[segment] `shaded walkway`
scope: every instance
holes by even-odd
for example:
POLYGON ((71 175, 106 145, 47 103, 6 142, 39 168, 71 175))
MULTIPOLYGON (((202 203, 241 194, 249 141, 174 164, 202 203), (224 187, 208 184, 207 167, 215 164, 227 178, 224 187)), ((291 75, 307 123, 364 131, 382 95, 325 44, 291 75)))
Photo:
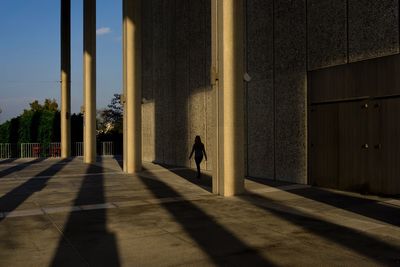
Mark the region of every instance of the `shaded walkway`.
MULTIPOLYGON (((5 212, 11 212, 13 211, 27 200, 31 196, 36 192, 43 190, 46 186, 46 183, 54 176, 63 169, 65 165, 59 164, 54 164, 49 167, 25 182, 21 184, 6 194, 0 197, 0 211, 5 212), (34 179, 37 177, 48 177, 43 179, 34 179)), ((58 161, 58 163, 66 163, 72 160, 70 159, 58 161)), ((29 164, 34 164, 33 162, 29 164)), ((2 218, 0 218, 1 223, 2 218)))
MULTIPOLYGON (((167 169, 159 165, 145 164, 146 170, 138 175, 126 175, 121 172, 117 161, 111 158, 104 158, 101 162, 86 166, 79 158, 63 163, 53 160, 25 167, 22 177, 18 175, 11 179, 0 179, 0 193, 2 206, 0 213, 0 266, 26 266, 27 262, 36 266, 208 266, 328 266, 332 265, 347 266, 398 266, 400 262, 400 229, 387 215, 389 223, 372 218, 379 206, 369 202, 345 198, 347 205, 353 207, 354 211, 333 205, 325 204, 324 201, 301 195, 305 189, 293 189, 285 184, 269 185, 247 180, 248 194, 239 197, 223 198, 209 193, 202 180, 197 181, 190 170, 179 168, 167 169), (358 212, 361 206, 365 213, 358 212)), ((395 200, 385 199, 394 204, 384 212, 396 211, 395 200)), ((308 188, 314 193, 326 194, 317 188, 308 188)))
POLYGON ((44 158, 38 158, 28 162, 15 164, 15 165, 11 167, 0 171, 0 178, 5 177, 9 175, 22 170, 28 167, 43 161, 46 159, 44 158))
MULTIPOLYGON (((290 190, 291 193, 308 199, 329 205, 333 207, 338 208, 383 222, 397 226, 400 226, 400 208, 398 207, 388 205, 383 202, 386 198, 379 199, 379 197, 371 196, 370 198, 362 196, 356 193, 336 191, 317 187, 312 187, 308 188, 303 188, 290 190)), ((282 183, 266 179, 248 178, 248 179, 257 183, 271 186, 284 185, 291 185, 288 183, 282 183)))
POLYGON ((251 195, 242 196, 241 198, 268 212, 273 214, 289 222, 299 226, 308 232, 314 234, 320 238, 347 248, 363 255, 366 257, 383 265, 394 265, 400 263, 400 247, 397 245, 392 245, 384 240, 380 240, 371 236, 364 232, 356 230, 336 224, 305 213, 295 207, 290 207, 281 203, 278 203, 272 199, 258 194, 249 194, 251 195))
POLYGON ((107 225, 106 211, 102 205, 105 201, 103 166, 88 165, 86 174, 99 174, 94 176, 86 176, 83 180, 76 199, 73 206, 92 206, 92 210, 85 213, 77 212, 71 212, 67 221, 62 230, 62 237, 55 254, 51 266, 76 266, 83 262, 88 265, 101 266, 120 266, 117 244, 114 235, 108 232, 106 225, 107 225))
MULTIPOLYGON (((212 260, 216 265, 225 265, 228 263, 224 261, 224 256, 231 254, 239 255, 244 254, 252 258, 248 263, 249 266, 273 266, 274 264, 258 253, 258 251, 250 247, 245 243, 211 217, 205 212, 194 204, 185 200, 178 203, 161 203, 162 207, 166 209, 185 230, 197 244, 212 260)), ((181 197, 183 196, 167 184, 160 180, 151 180, 138 175, 141 180, 154 195, 157 198, 166 197, 181 197)), ((194 173, 188 172, 192 175, 194 173)))

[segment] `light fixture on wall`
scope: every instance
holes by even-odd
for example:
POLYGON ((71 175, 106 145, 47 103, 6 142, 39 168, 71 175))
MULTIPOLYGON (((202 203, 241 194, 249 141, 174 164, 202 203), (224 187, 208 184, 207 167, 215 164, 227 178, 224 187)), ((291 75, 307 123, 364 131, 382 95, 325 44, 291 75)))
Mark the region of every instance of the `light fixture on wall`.
POLYGON ((246 72, 243 77, 243 78, 245 82, 250 82, 252 79, 252 77, 246 72))

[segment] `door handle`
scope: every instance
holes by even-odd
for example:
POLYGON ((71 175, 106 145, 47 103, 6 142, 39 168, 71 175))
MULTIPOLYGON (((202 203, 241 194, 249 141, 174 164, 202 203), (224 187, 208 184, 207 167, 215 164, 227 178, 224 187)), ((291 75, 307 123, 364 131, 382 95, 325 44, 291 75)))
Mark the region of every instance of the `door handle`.
POLYGON ((369 145, 367 144, 365 144, 363 145, 362 146, 363 149, 368 149, 369 147, 369 145))

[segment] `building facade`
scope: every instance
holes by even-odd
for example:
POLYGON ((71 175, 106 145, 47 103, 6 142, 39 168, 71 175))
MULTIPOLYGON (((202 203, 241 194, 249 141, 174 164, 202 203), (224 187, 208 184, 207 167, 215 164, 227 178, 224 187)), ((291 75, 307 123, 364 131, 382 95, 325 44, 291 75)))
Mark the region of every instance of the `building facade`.
MULTIPOLYGON (((142 160, 172 165, 194 167, 188 158, 195 136, 200 134, 210 158, 202 167, 213 172, 213 192, 227 196, 243 192, 245 176, 374 193, 400 194, 399 169, 400 151, 398 118, 400 114, 399 43, 399 0, 192 0, 123 0, 124 90, 124 170, 129 173, 140 171, 142 160)), ((84 8, 84 144, 84 162, 89 163, 95 161, 95 126, 96 68, 95 16, 96 0, 84 0, 84 8)), ((70 0, 62 0, 62 156, 69 156, 69 98, 70 46, 70 0)))
MULTIPOLYGON (((374 94, 364 90, 369 78, 379 71, 389 73, 385 79, 394 79, 399 76, 398 57, 389 58, 399 53, 399 1, 393 0, 368 1, 364 0, 248 0, 243 2, 244 20, 244 70, 252 79, 244 82, 243 101, 245 106, 243 114, 245 129, 245 172, 247 176, 354 190, 369 190, 376 193, 399 193, 399 183, 393 178, 386 182, 393 189, 388 191, 385 186, 378 188, 373 185, 377 179, 386 179, 377 174, 370 178, 358 169, 380 169, 373 160, 360 162, 360 153, 366 150, 362 145, 369 144, 371 154, 378 142, 363 140, 356 144, 357 151, 343 150, 347 143, 363 137, 359 128, 352 140, 333 141, 327 137, 318 138, 324 131, 337 132, 332 115, 325 115, 318 111, 328 107, 330 102, 351 103, 358 107, 377 97, 393 97, 391 105, 398 105, 399 85, 397 80, 391 85, 393 90, 374 94), (341 82, 331 83, 335 80, 348 81, 361 80, 350 89, 360 92, 355 94, 339 94, 351 86, 341 82), (368 61, 387 56, 392 63, 377 65, 368 61), (333 74, 339 68, 352 68, 357 70, 347 72, 346 77, 333 74), (327 82, 315 82, 321 74, 333 78, 327 82), (324 90, 332 93, 319 97, 324 90), (328 128, 319 127, 325 120, 328 128)), ((214 110, 213 87, 210 81, 212 74, 212 1, 201 0, 191 1, 179 0, 173 1, 143 0, 143 85, 142 118, 143 159, 172 165, 191 166, 188 157, 195 135, 201 135, 208 151, 217 145, 213 142, 216 127, 214 110)), ((393 159, 399 159, 400 148, 393 143, 395 150, 388 152, 393 159)), ((204 167, 210 171, 213 167, 213 154, 209 152, 210 156, 204 167)), ((386 131, 391 131, 393 135, 400 134, 398 127, 387 126, 386 131)), ((399 174, 399 168, 393 164, 389 166, 394 174, 399 174)), ((353 121, 358 121, 357 109, 347 111, 354 115, 353 121)), ((348 120, 346 128, 354 128, 355 124, 348 120)), ((392 125, 399 120, 393 118, 392 125)))

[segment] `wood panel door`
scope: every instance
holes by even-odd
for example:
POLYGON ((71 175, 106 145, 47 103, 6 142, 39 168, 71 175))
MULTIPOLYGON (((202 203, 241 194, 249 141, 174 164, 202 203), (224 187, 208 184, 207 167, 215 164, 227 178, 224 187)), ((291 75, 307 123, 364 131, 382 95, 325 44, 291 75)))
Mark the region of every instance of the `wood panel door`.
POLYGON ((310 184, 324 187, 337 188, 338 186, 338 104, 327 104, 321 105, 312 106, 310 112, 310 180, 310 184))
POLYGON ((380 177, 382 189, 382 193, 389 194, 400 194, 400 98, 384 99, 380 101, 380 118, 381 122, 380 129, 380 150, 379 154, 381 154, 380 171, 380 177))
POLYGON ((368 163, 368 152, 370 148, 370 144, 368 142, 368 103, 365 101, 358 101, 354 102, 339 103, 339 179, 338 184, 340 189, 355 191, 364 191, 368 181, 367 177, 368 173, 367 165, 368 163))
POLYGON ((370 148, 368 151, 368 164, 366 167, 368 170, 368 192, 375 193, 381 193, 382 191, 381 171, 382 163, 382 156, 381 135, 382 127, 381 100, 374 100, 369 103, 368 116, 368 143, 370 144, 370 148))

